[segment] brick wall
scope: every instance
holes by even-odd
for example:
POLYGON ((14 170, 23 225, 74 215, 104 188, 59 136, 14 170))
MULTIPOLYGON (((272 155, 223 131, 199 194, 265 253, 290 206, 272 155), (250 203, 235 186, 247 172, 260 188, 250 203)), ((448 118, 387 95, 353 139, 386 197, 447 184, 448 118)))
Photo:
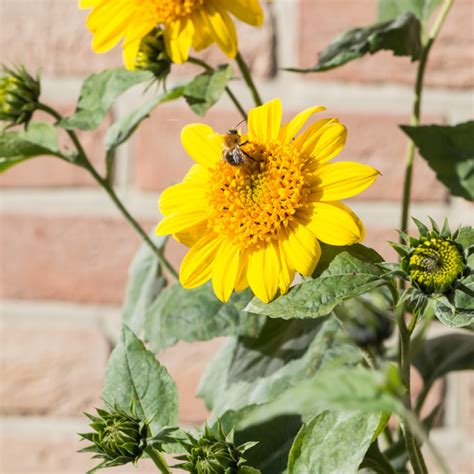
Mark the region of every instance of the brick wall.
MULTIPOLYGON (((2 442, 0 469, 1 473, 78 473, 90 466, 87 456, 74 453, 78 446, 75 432, 85 429, 82 412, 99 404, 104 367, 120 326, 119 309, 125 287, 127 267, 140 241, 85 172, 46 156, 23 164, 0 177, 2 214, 1 235, 2 357, 0 395, 2 442)), ((331 115, 340 117, 349 129, 348 144, 341 157, 371 164, 384 173, 375 186, 351 203, 368 227, 367 242, 387 257, 394 257, 385 241, 394 238, 399 219, 398 202, 401 195, 402 171, 406 141, 396 125, 408 122, 415 66, 406 59, 382 54, 355 62, 328 74, 300 76, 280 71, 282 67, 314 65, 318 51, 345 28, 370 23, 375 17, 375 0, 277 0, 267 11, 267 25, 260 31, 240 26, 243 53, 250 61, 265 99, 280 96, 289 115, 312 104, 326 105, 331 115)), ((84 12, 76 11, 76 0, 0 0, 0 48, 6 63, 24 63, 31 69, 42 67, 44 98, 65 113, 73 109, 82 79, 90 73, 121 64, 118 49, 104 56, 91 53, 84 12)), ((113 176, 120 196, 145 227, 150 228, 158 221, 156 202, 160 191, 181 178, 191 162, 179 144, 179 130, 184 124, 199 120, 181 102, 158 108, 130 142, 119 150, 113 176)), ((424 121, 455 123, 473 116, 473 26, 474 4, 471 0, 457 0, 434 51, 427 71, 427 91, 424 97, 424 121)), ((469 373, 448 376, 445 422, 433 435, 457 474, 474 473, 474 461, 468 442, 474 440, 474 431, 465 414, 473 414, 474 379, 469 373)), ((201 422, 207 416, 202 402, 193 396, 202 369, 222 341, 198 344, 180 344, 159 355, 177 381, 181 398, 181 422, 191 424, 201 422)), ((472 218, 472 209, 458 199, 448 199, 446 191, 420 159, 415 166, 413 215, 424 219, 427 214, 439 220, 447 214, 454 225, 472 218)), ((206 121, 223 130, 240 119, 225 99, 206 116, 206 121)), ((103 128, 82 138, 97 167, 102 165, 103 128)), ((119 100, 108 120, 115 120, 142 99, 141 92, 133 91, 119 100)), ((250 106, 250 98, 241 81, 235 79, 233 87, 250 106)), ((185 249, 172 244, 169 257, 177 264, 185 249)), ((217 50, 206 52, 211 60, 224 60, 217 50)), ((177 82, 192 71, 185 67, 179 71, 177 82)))

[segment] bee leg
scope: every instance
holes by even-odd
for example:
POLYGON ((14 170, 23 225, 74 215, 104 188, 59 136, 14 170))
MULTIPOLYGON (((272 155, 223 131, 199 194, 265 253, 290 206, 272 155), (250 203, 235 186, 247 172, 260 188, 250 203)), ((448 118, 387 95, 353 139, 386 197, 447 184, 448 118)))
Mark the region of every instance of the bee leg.
POLYGON ((259 161, 257 160, 251 156, 245 151, 241 149, 242 153, 253 161, 255 162, 259 161))

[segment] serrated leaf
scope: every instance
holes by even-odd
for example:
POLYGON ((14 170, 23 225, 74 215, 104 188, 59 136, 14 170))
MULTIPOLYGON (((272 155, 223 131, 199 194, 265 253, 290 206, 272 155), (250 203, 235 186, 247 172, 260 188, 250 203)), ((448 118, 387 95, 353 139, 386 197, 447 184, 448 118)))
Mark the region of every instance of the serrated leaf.
MULTIPOLYGON (((163 276, 161 266, 156 256, 151 250, 147 244, 142 244, 139 251, 134 258, 130 266, 124 304, 122 310, 122 321, 134 332, 138 334, 144 329, 145 323, 145 316, 147 311, 153 302, 166 285, 166 280, 163 276)), ((166 239, 154 236, 149 236, 159 249, 163 247, 166 239)))
POLYGON ((258 338, 246 338, 232 339, 219 352, 208 367, 200 383, 198 395, 205 400, 207 406, 218 416, 228 410, 236 410, 252 403, 263 403, 271 400, 296 382, 312 376, 324 368, 358 364, 361 360, 361 353, 349 340, 335 318, 325 318, 316 320, 267 320, 258 338))
POLYGON ((89 76, 82 85, 81 91, 75 113, 71 116, 64 119, 59 122, 59 126, 68 129, 93 130, 97 128, 102 122, 115 101, 120 96, 129 89, 134 86, 149 80, 153 79, 153 74, 148 71, 130 71, 121 69, 108 70, 89 76))
POLYGON ((177 87, 149 101, 116 122, 108 129, 105 139, 105 146, 108 153, 110 153, 123 143, 128 140, 143 120, 149 117, 149 114, 159 105, 182 97, 184 91, 184 87, 177 87))
POLYGON ((355 250, 347 247, 331 251, 326 256, 323 248, 322 256, 323 262, 317 268, 315 274, 317 278, 293 286, 286 295, 281 296, 266 305, 255 297, 248 306, 247 310, 255 313, 277 318, 289 319, 296 318, 317 318, 329 314, 336 306, 344 301, 372 290, 386 283, 382 278, 382 270, 369 260, 375 258, 371 249, 361 246, 355 246, 355 250))
POLYGON ((130 408, 133 402, 137 416, 149 423, 152 435, 157 434, 163 427, 177 425, 178 419, 178 398, 176 385, 166 370, 156 359, 153 353, 147 350, 144 345, 127 326, 123 325, 120 340, 111 355, 106 369, 103 396, 104 401, 112 406, 117 405, 126 412, 130 412, 130 408))
POLYGON ((203 285, 194 289, 185 289, 179 283, 175 283, 163 291, 148 310, 146 315, 145 338, 152 350, 157 351, 175 344, 180 340, 189 342, 198 341, 205 341, 219 336, 240 335, 257 335, 265 319, 261 316, 251 314, 243 310, 252 296, 250 290, 234 293, 226 304, 217 299, 210 284, 203 285))
POLYGON ((326 71, 343 65, 367 54, 373 54, 382 50, 391 50, 395 56, 410 56, 413 61, 419 59, 422 50, 421 39, 421 26, 418 18, 411 13, 405 13, 392 20, 378 23, 367 27, 361 27, 352 29, 339 36, 325 49, 319 54, 317 63, 313 68, 300 69, 292 68, 288 71, 307 73, 326 71))
POLYGON ((219 100, 225 90, 232 73, 232 69, 230 65, 221 65, 215 70, 205 72, 195 77, 184 89, 184 96, 193 111, 200 116, 204 116, 209 109, 219 100))
POLYGON ((356 474, 360 465, 372 441, 373 435, 380 418, 379 414, 363 413, 355 411, 337 410, 339 411, 325 411, 315 416, 301 428, 290 451, 288 463, 288 474, 310 474, 320 472, 326 474, 356 474))
POLYGON ((411 12, 415 15, 422 21, 427 21, 437 7, 441 0, 378 0, 377 5, 377 15, 379 21, 387 21, 392 19, 407 11, 411 12))
POLYGON ((452 195, 459 196, 470 201, 474 200, 474 120, 452 126, 428 125, 415 127, 402 125, 402 129, 413 141, 419 150, 421 155, 435 172, 437 177, 449 190, 452 195))
POLYGON ((48 123, 44 122, 31 122, 26 130, 15 132, 4 132, 0 134, 0 173, 17 164, 28 159, 39 156, 53 156, 62 157, 59 148, 57 133, 56 129, 48 123))
POLYGON ((425 385, 431 386, 436 379, 443 376, 452 371, 467 370, 474 370, 474 335, 455 333, 441 336, 426 340, 423 343, 414 355, 412 359, 413 364, 417 369, 422 377, 425 385))

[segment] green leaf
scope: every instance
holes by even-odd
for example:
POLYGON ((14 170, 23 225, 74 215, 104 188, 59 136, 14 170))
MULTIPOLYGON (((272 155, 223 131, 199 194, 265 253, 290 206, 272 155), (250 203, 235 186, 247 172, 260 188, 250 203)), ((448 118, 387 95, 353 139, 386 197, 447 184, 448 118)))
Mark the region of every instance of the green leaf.
POLYGON ((125 411, 129 411, 133 402, 137 415, 150 423, 151 434, 156 435, 162 427, 178 425, 178 398, 176 385, 166 370, 156 359, 153 353, 147 350, 144 345, 127 326, 123 325, 120 339, 118 344, 111 354, 105 374, 105 380, 103 394, 104 401, 112 406, 116 404, 125 411))
POLYGON ((474 200, 474 120, 452 126, 429 125, 417 127, 402 125, 402 129, 413 141, 419 150, 421 155, 435 172, 438 178, 449 190, 452 195, 459 196, 471 201, 474 200))
POLYGON ((60 126, 67 129, 94 130, 101 124, 109 110, 117 98, 129 89, 134 86, 149 80, 153 79, 153 74, 148 71, 130 71, 121 69, 108 70, 89 76, 83 84, 75 113, 71 116, 59 122, 60 126))
POLYGON ((205 72, 195 77, 184 89, 184 96, 193 111, 200 116, 204 116, 209 109, 220 99, 227 85, 232 74, 232 69, 230 65, 222 65, 212 71, 205 72))
POLYGON ((0 134, 0 173, 17 164, 28 159, 39 156, 53 156, 62 157, 59 148, 56 128, 45 122, 31 122, 26 130, 18 132, 5 132, 0 134))
POLYGON ((310 474, 320 472, 326 474, 354 474, 358 472, 358 468, 362 461, 372 441, 373 434, 381 417, 377 414, 370 414, 353 411, 339 410, 337 411, 325 411, 315 416, 301 428, 295 440, 290 452, 288 464, 288 474, 310 474))
POLYGON ((441 0, 378 0, 377 11, 378 21, 386 21, 391 20, 403 13, 408 11, 413 13, 415 15, 422 21, 427 21, 437 7, 441 0))
POLYGON ((268 402, 299 381, 312 376, 325 368, 358 364, 361 360, 361 352, 350 342, 335 318, 322 318, 317 320, 295 320, 289 321, 274 319, 267 320, 258 338, 243 337, 229 341, 216 356, 207 369, 201 381, 197 394, 205 400, 207 406, 218 416, 228 410, 237 410, 249 404, 268 402))
POLYGON ((217 299, 210 284, 204 285, 191 290, 183 288, 179 283, 175 283, 161 293, 146 313, 145 341, 149 342, 152 350, 157 351, 175 344, 180 340, 189 342, 198 341, 205 341, 220 336, 245 334, 250 335, 257 335, 265 318, 243 311, 252 296, 250 290, 233 294, 229 302, 223 303, 217 299))
MULTIPOLYGON (((156 256, 151 250, 147 244, 142 244, 129 269, 129 273, 124 304, 122 310, 122 321, 133 331, 138 334, 144 329, 146 312, 158 295, 166 285, 166 280, 163 276, 161 266, 156 256)), ((163 248, 166 238, 159 238, 154 235, 150 237, 159 248, 163 248)))
POLYGON ((302 69, 292 68, 287 70, 300 73, 321 72, 335 68, 368 54, 373 54, 382 50, 391 50, 395 56, 410 56, 413 61, 419 59, 422 50, 421 39, 421 26, 419 20, 411 13, 404 13, 395 19, 365 27, 354 28, 339 36, 325 49, 319 54, 317 64, 311 68, 302 69))
POLYGON ((455 333, 441 336, 424 341, 422 345, 413 357, 412 361, 422 377, 425 385, 431 386, 436 379, 443 376, 452 371, 469 370, 474 370, 474 335, 455 333))
POLYGON ((311 416, 323 410, 355 410, 368 413, 378 413, 385 412, 406 413, 402 404, 388 389, 386 375, 382 373, 360 367, 335 367, 318 371, 315 375, 309 378, 300 377, 300 381, 269 402, 260 406, 248 417, 242 422, 242 428, 261 422, 278 415, 289 414, 299 414, 303 416, 311 416))
POLYGON ((259 441, 257 445, 244 454, 248 463, 257 468, 264 474, 278 474, 282 473, 286 470, 288 459, 288 455, 294 439, 302 424, 302 418, 298 415, 286 415, 274 418, 257 425, 254 425, 242 430, 239 429, 239 424, 256 409, 257 405, 250 405, 238 411, 228 411, 219 419, 226 431, 235 430, 235 444, 238 445, 252 440, 259 441))
MULTIPOLYGON (((470 226, 465 226, 460 228, 456 236, 455 240, 463 249, 468 250, 472 248, 474 249, 474 228, 470 226)), ((469 266, 469 261, 468 264, 469 266)))
POLYGON ((329 248, 329 255, 325 255, 325 248, 322 249, 323 260, 315 272, 316 278, 292 287, 286 295, 281 296, 268 304, 264 304, 255 297, 246 309, 252 312, 278 318, 288 319, 295 318, 317 318, 329 314, 336 306, 344 301, 372 290, 386 283, 381 277, 383 271, 372 262, 378 255, 370 249, 360 245, 352 247, 344 247, 337 250, 329 248))
POLYGON ((184 87, 177 87, 149 101, 131 113, 117 121, 108 129, 105 140, 105 146, 108 153, 110 153, 123 143, 129 139, 143 120, 149 117, 150 113, 159 105, 179 98, 183 95, 184 87))

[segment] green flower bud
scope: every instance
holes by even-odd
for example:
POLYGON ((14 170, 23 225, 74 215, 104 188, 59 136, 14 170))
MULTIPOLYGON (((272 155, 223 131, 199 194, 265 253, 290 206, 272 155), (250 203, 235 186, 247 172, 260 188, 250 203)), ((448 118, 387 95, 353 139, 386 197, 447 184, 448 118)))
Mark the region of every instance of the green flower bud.
POLYGON ((21 125, 27 125, 31 119, 34 111, 36 110, 40 93, 40 83, 38 78, 34 78, 26 71, 24 67, 20 67, 13 69, 3 66, 0 75, 0 120, 8 123, 8 126, 21 125))
POLYGON ((126 464, 131 462, 135 463, 139 460, 147 446, 148 426, 133 415, 131 415, 116 407, 110 411, 102 409, 96 409, 97 416, 86 414, 92 422, 90 426, 94 431, 90 433, 80 434, 80 437, 89 441, 93 444, 80 450, 80 452, 87 452, 96 453, 95 458, 102 459, 102 462, 97 468, 117 466, 126 464))
POLYGON ((145 36, 141 42, 139 51, 135 61, 135 68, 139 70, 150 70, 155 76, 161 80, 165 80, 171 69, 172 62, 166 52, 163 30, 159 28, 155 28, 152 32, 145 36))
MULTIPOLYGON (((239 446, 235 445, 233 439, 233 431, 226 436, 223 430, 220 422, 218 422, 216 431, 212 430, 207 426, 205 426, 203 435, 198 439, 187 433, 189 443, 184 442, 182 443, 188 453, 177 458, 185 462, 174 467, 180 468, 194 474, 237 474, 244 471, 246 460, 243 456, 245 452, 257 443, 252 442, 239 446)), ((251 472, 258 473, 259 471, 250 467, 251 472)))

